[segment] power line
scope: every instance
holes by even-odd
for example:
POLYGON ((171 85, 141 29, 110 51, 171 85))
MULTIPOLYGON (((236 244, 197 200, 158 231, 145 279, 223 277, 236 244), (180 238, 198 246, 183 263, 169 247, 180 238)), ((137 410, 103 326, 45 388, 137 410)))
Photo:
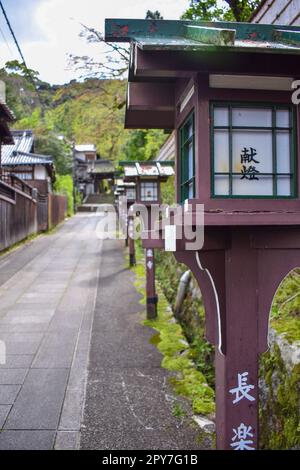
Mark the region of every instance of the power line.
POLYGON ((11 33, 17 48, 19 53, 26 68, 27 69, 28 69, 25 59, 18 42, 15 35, 12 27, 9 20, 3 5, 1 0, 0 1, 0 7, 1 9, 7 24, 9 29, 11 33))
POLYGON ((40 96, 33 77, 27 65, 23 54, 12 27, 4 7, 2 1, 0 0, 0 6, 8 27, 12 36, 23 63, 27 72, 27 74, 31 81, 37 94, 38 99, 41 106, 42 108, 42 102, 41 104, 40 96))

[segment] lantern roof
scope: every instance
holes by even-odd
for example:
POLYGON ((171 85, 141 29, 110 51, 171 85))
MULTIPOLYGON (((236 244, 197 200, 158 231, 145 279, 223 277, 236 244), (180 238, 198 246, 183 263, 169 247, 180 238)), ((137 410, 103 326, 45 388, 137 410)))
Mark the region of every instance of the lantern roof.
POLYGON ((190 51, 212 50, 225 48, 234 51, 257 51, 265 53, 300 53, 300 27, 295 26, 275 25, 229 22, 213 22, 181 20, 150 20, 128 19, 105 19, 105 40, 116 42, 134 42, 142 50, 173 50, 190 51))
POLYGON ((170 161, 159 162, 155 161, 144 161, 140 162, 120 162, 120 165, 124 167, 124 178, 145 177, 160 177, 165 178, 174 175, 174 162, 170 161))

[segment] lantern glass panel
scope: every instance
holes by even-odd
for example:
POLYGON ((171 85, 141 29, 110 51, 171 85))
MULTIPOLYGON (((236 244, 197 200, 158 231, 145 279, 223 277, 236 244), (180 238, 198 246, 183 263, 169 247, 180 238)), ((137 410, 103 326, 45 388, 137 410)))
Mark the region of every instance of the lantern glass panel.
POLYGON ((136 199, 136 188, 127 188, 126 193, 127 199, 134 200, 136 199))
POLYGON ((228 108, 224 107, 218 107, 220 108, 216 108, 214 114, 214 125, 217 126, 226 126, 226 128, 229 124, 229 112, 228 108))
POLYGON ((217 175, 215 178, 215 186, 214 184, 215 195, 224 195, 228 196, 229 194, 229 176, 217 175))
POLYGON ((277 183, 277 194, 281 196, 289 196, 291 192, 291 180, 290 176, 282 175, 281 174, 278 178, 277 183))
POLYGON ((214 151, 215 149, 214 156, 215 160, 214 162, 215 172, 229 172, 229 134, 227 130, 222 130, 216 129, 214 135, 214 151))
POLYGON ((290 114, 289 110, 280 109, 276 111, 276 127, 280 127, 289 128, 290 126, 290 114))
POLYGON ((276 135, 277 160, 277 172, 280 173, 290 173, 290 136, 289 131, 278 131, 276 135))
POLYGON ((232 126, 255 127, 272 127, 272 109, 250 109, 242 107, 243 108, 235 108, 235 106, 232 110, 232 126))
POLYGON ((232 180, 232 193, 233 195, 254 196, 252 195, 259 196, 273 196, 273 179, 272 175, 264 176, 254 176, 258 179, 241 179, 241 175, 233 175, 232 180))
POLYGON ((157 201, 158 199, 158 184, 156 181, 150 182, 141 182, 141 201, 157 201))
POLYGON ((243 171, 251 166, 261 173, 272 173, 272 167, 273 163, 272 158, 272 131, 248 130, 233 130, 232 135, 232 155, 233 173, 242 173, 243 171))
POLYGON ((194 141, 194 117, 193 112, 186 120, 179 130, 180 170, 180 198, 182 202, 188 198, 193 198, 195 194, 195 182, 194 141))
POLYGON ((295 157, 293 144, 294 130, 293 107, 288 105, 260 105, 227 103, 228 115, 228 125, 219 125, 227 120, 222 118, 226 115, 224 110, 225 104, 214 103, 212 110, 213 115, 212 124, 213 154, 213 196, 234 197, 294 197, 296 177, 294 166, 295 157))

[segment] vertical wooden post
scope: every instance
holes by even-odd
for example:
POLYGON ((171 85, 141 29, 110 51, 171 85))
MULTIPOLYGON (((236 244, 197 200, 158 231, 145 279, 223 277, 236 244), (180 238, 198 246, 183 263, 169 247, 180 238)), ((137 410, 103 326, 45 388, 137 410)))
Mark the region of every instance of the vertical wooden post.
POLYGON ((257 285, 257 262, 255 250, 251 249, 249 233, 245 230, 236 230, 232 231, 232 241, 231 248, 225 252, 225 298, 223 316, 223 333, 222 342, 224 355, 217 351, 216 356, 216 405, 217 449, 226 450, 254 450, 258 448, 258 318, 257 285))
POLYGON ((147 308, 147 318, 152 319, 157 317, 157 304, 158 298, 156 294, 155 287, 155 266, 154 253, 153 249, 146 249, 146 254, 145 258, 146 262, 146 286, 147 308))
POLYGON ((131 266, 135 266, 136 262, 135 255, 135 249, 134 230, 134 217, 132 216, 128 216, 128 233, 127 231, 128 236, 129 254, 129 265, 131 266))

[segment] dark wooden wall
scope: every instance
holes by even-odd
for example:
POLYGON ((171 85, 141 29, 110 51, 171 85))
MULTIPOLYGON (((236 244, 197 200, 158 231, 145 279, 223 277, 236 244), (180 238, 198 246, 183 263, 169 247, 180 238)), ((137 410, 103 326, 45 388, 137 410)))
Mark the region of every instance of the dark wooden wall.
POLYGON ((41 194, 35 189, 18 178, 9 176, 5 179, 0 180, 0 252, 9 247, 35 233, 52 228, 63 221, 67 213, 67 200, 66 196, 50 194, 41 194))
POLYGON ((0 181, 0 251, 1 251, 24 239, 32 234, 37 232, 37 203, 32 194, 27 194, 16 187, 12 187, 3 182, 0 181))
POLYGON ((51 228, 57 225, 63 221, 66 216, 67 212, 67 200, 66 196, 51 194, 50 192, 48 195, 48 204, 49 224, 49 228, 51 228))

